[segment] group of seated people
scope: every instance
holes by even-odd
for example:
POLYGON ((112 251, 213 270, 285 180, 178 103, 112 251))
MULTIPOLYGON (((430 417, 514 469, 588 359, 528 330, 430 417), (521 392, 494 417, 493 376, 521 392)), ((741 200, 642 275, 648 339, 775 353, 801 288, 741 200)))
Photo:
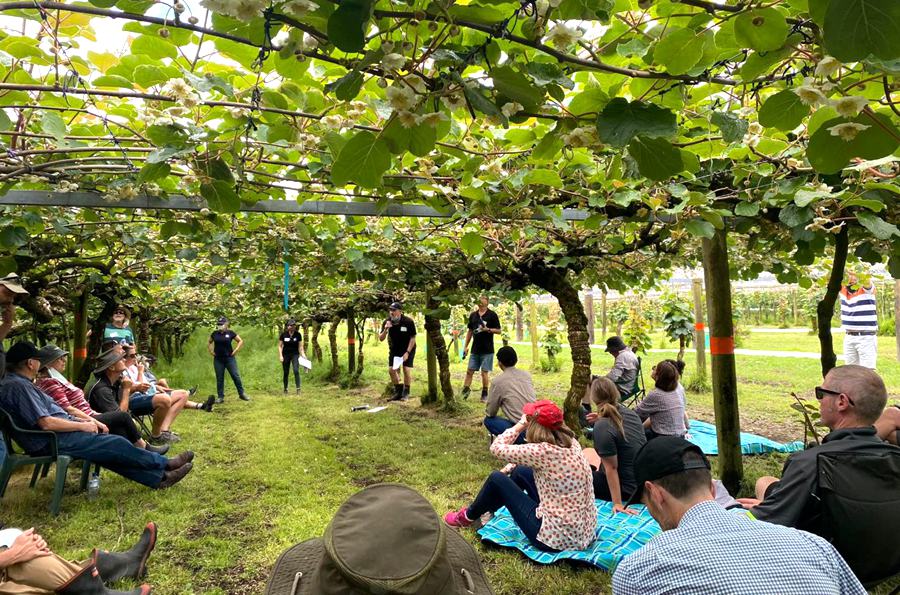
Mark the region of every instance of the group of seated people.
MULTIPOLYGON (((900 453, 900 407, 887 407, 886 385, 873 369, 850 365, 833 368, 817 390, 822 422, 831 431, 820 446, 790 455, 780 480, 765 476, 757 482, 755 498, 731 499, 734 510, 727 510, 716 497, 722 483, 713 480, 709 463, 700 448, 685 439, 688 429, 684 391, 679 381, 683 365, 668 359, 653 368, 655 387, 633 410, 619 403, 625 387, 615 382, 629 366, 620 362, 622 350, 613 353, 617 363, 610 375, 592 377, 584 399, 595 409, 584 416, 592 431, 594 448, 581 449, 574 431, 566 426, 561 409, 549 400, 537 400, 529 374, 516 368, 515 350, 506 346, 496 353, 502 372, 491 385, 484 424, 494 437, 490 452, 508 465, 490 474, 471 504, 443 516, 451 527, 468 527, 483 521, 504 506, 533 546, 544 551, 583 550, 594 540, 597 518, 594 498, 612 502, 615 513, 636 514, 631 504, 644 504, 665 532, 619 564, 613 579, 614 593, 710 592, 861 593, 867 592, 837 550, 824 538, 822 503, 816 495, 817 457, 823 453, 900 453)), ((871 548, 884 547, 874 539, 871 548)))

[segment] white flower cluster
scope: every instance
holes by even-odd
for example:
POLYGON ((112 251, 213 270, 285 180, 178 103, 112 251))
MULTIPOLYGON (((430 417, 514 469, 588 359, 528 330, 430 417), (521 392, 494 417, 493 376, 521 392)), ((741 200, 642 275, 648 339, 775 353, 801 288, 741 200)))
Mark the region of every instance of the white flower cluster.
POLYGON ((439 170, 435 164, 432 159, 423 158, 416 161, 420 171, 429 176, 434 174, 439 170))
POLYGON ((559 48, 565 48, 572 45, 581 38, 583 34, 580 29, 568 26, 564 23, 558 23, 550 30, 545 38, 545 42, 552 43, 559 48))
POLYGON ((408 111, 416 105, 417 99, 415 92, 404 85, 396 85, 386 89, 387 100, 392 109, 396 111, 408 111))
POLYGON ((565 145, 571 148, 589 147, 599 142, 596 129, 592 127, 576 127, 571 132, 564 134, 560 137, 565 145))
POLYGON ((213 12, 234 18, 243 21, 249 20, 259 16, 266 7, 267 3, 265 0, 201 0, 201 5, 213 12))
POLYGON ((359 101, 351 101, 347 112, 347 116, 351 118, 358 118, 362 116, 366 113, 368 107, 366 103, 359 101))
POLYGON ((61 180, 54 186, 54 191, 59 192, 76 192, 79 188, 79 184, 75 183, 68 180, 61 180))
POLYGON ((158 184, 150 182, 143 185, 143 190, 147 195, 157 197, 162 194, 162 188, 158 184))
POLYGON ((511 102, 509 103, 505 103, 501 108, 501 113, 508 118, 512 117, 519 112, 523 111, 524 107, 520 103, 516 102, 511 102))
POLYGON ((458 93, 454 94, 441 97, 441 101, 444 105, 446 107, 452 111, 459 109, 465 108, 467 104, 465 99, 463 95, 458 93))
POLYGON ((793 90, 803 102, 811 107, 817 107, 821 105, 829 105, 835 109, 841 117, 850 118, 857 116, 865 109, 868 104, 868 100, 864 97, 858 96, 849 96, 843 97, 833 100, 827 99, 825 86, 819 87, 809 84, 805 84, 793 90))
POLYGON ((827 129, 832 136, 840 137, 844 141, 849 142, 855 140, 859 133, 870 128, 871 126, 853 122, 848 122, 833 126, 827 129))
POLYGON ((815 70, 815 76, 817 77, 826 78, 834 74, 840 69, 842 65, 838 60, 831 56, 824 56, 817 64, 815 70))
POLYGON ((124 184, 113 188, 109 188, 102 198, 109 202, 116 202, 133 199, 138 197, 138 190, 131 184, 124 184))
POLYGON ((404 128, 411 128, 414 126, 423 124, 432 127, 436 127, 443 121, 449 120, 447 116, 440 112, 432 112, 420 115, 417 115, 412 112, 405 110, 395 112, 397 119, 404 128))
POLYGON ((344 124, 344 120, 342 116, 335 114, 325 116, 320 120, 323 125, 327 128, 335 130, 338 130, 342 128, 344 124))
POLYGON ((384 69, 388 71, 399 71, 406 65, 407 61, 406 57, 398 53, 388 53, 381 59, 381 64, 384 69))
POLYGON ((290 0, 282 6, 282 11, 292 16, 301 17, 311 12, 313 12, 319 8, 318 4, 309 0, 290 0))
POLYGON ((199 95, 194 88, 187 83, 183 78, 174 78, 168 80, 161 90, 161 94, 174 98, 177 103, 186 108, 192 108, 198 105, 200 101, 199 95))
POLYGON ((247 108, 241 107, 232 107, 228 109, 228 111, 232 118, 236 119, 241 120, 245 119, 250 116, 251 111, 247 108))

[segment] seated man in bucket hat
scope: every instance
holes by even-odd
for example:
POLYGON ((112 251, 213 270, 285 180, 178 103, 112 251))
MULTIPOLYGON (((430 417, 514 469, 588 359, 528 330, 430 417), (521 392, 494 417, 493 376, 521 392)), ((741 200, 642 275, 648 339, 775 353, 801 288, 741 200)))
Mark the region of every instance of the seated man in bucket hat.
POLYGON ((348 595, 376 593, 380 595, 492 595, 475 549, 459 535, 444 525, 429 502, 411 488, 398 484, 376 484, 368 487, 350 497, 338 510, 322 537, 307 540, 285 551, 275 564, 266 589, 266 595, 348 595))
MULTIPOLYGON (((15 344, 7 353, 8 374, 0 384, 0 407, 8 413, 19 428, 26 430, 43 430, 55 433, 59 454, 96 463, 122 476, 155 489, 170 487, 185 477, 192 469, 193 452, 187 451, 169 459, 156 453, 135 447, 124 437, 102 433, 96 423, 77 419, 69 415, 50 398, 33 384, 41 365, 40 352, 32 343, 23 341, 15 344)), ((49 452, 50 438, 23 434, 12 436, 28 454, 43 455, 49 452)))

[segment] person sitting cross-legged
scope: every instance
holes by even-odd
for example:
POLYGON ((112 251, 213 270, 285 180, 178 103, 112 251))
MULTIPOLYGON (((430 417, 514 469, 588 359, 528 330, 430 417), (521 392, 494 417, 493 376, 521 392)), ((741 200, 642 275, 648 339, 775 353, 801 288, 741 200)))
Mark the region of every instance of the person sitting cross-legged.
MULTIPOLYGON (((58 453, 98 464, 120 475, 154 489, 170 487, 185 477, 192 469, 193 452, 187 451, 169 459, 156 453, 135 447, 123 437, 103 433, 94 421, 85 421, 69 415, 50 398, 33 384, 40 366, 40 351, 30 342, 18 342, 7 353, 8 374, 0 384, 0 407, 10 415, 17 426, 24 430, 41 430, 55 433, 58 453)), ((12 437, 28 454, 40 456, 49 453, 50 437, 21 434, 12 437)))
POLYGON ((467 527, 486 513, 494 513, 505 505, 517 525, 534 546, 545 551, 584 550, 594 541, 597 516, 590 468, 574 433, 564 424, 562 410, 550 400, 540 400, 523 406, 524 414, 518 423, 496 438, 490 448, 493 455, 509 462, 503 471, 492 471, 472 504, 454 512, 448 512, 443 519, 452 527, 467 527), (526 435, 527 444, 515 445, 516 437, 524 431, 526 435))
POLYGON ((640 549, 624 558, 618 565, 613 575, 612 588, 614 595, 648 595, 676 593, 702 593, 710 595, 754 595, 772 593, 783 595, 864 595, 866 591, 844 560, 831 544, 819 537, 805 532, 756 520, 746 512, 727 511, 715 501, 709 462, 698 447, 680 437, 662 436, 646 443, 635 457, 636 490, 628 504, 642 502, 664 530, 640 549))
POLYGON ((92 409, 85 398, 82 390, 67 380, 64 374, 68 352, 55 345, 49 344, 39 349, 42 366, 35 384, 40 389, 52 398, 67 413, 76 418, 96 422, 100 431, 122 436, 137 447, 164 455, 169 449, 169 445, 154 446, 147 443, 141 436, 130 413, 118 410, 100 414, 92 409))
POLYGON ((653 368, 651 375, 655 382, 655 387, 637 404, 635 411, 642 420, 647 438, 651 439, 661 435, 684 436, 687 430, 686 423, 685 403, 683 391, 679 393, 679 374, 676 366, 669 360, 663 360, 653 368))
POLYGON ((142 394, 131 395, 135 387, 132 380, 124 376, 126 365, 127 349, 123 350, 113 348, 100 354, 97 358, 96 367, 92 374, 98 379, 89 391, 88 398, 91 408, 101 413, 117 411, 129 412, 137 416, 152 415, 153 419, 150 442, 157 445, 175 442, 179 439, 171 432, 168 420, 173 401, 165 394, 146 395, 142 394))
MULTIPOLYGON (((502 372, 491 384, 486 405, 486 416, 483 423, 492 437, 499 435, 514 425, 522 417, 524 404, 536 401, 536 395, 531 376, 529 373, 516 367, 518 359, 516 351, 511 346, 504 346, 497 351, 496 357, 502 372), (503 414, 499 416, 501 409, 503 414)), ((525 440, 525 433, 520 433, 515 443, 522 444, 525 440)))
POLYGON ((110 552, 94 549, 89 559, 81 563, 70 562, 53 553, 46 542, 33 528, 23 531, 15 529, 4 529, 16 535, 9 548, 0 547, 0 595, 41 595, 55 593, 66 595, 147 595, 152 591, 146 584, 127 592, 108 589, 105 585, 123 579, 141 579, 145 576, 147 561, 156 544, 157 530, 155 523, 147 524, 139 541, 130 549, 124 552, 110 552))

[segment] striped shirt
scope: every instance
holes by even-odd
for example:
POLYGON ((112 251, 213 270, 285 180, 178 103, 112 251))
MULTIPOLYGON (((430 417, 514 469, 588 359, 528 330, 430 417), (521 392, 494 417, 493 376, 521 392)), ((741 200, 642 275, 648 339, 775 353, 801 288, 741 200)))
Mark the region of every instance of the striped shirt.
POLYGON ((840 293, 842 327, 845 331, 856 332, 876 332, 878 328, 875 292, 875 287, 873 285, 867 288, 863 287, 854 288, 846 286, 842 287, 840 293))

